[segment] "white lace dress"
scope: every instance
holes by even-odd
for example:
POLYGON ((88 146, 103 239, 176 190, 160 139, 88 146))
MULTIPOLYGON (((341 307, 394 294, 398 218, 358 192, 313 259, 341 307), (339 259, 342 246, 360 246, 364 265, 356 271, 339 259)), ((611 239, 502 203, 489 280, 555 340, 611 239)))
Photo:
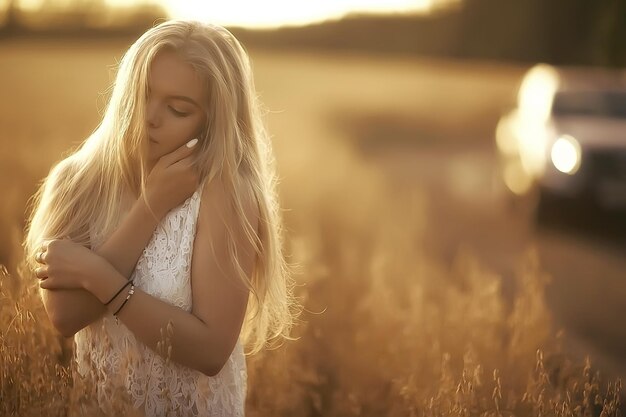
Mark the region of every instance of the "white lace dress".
MULTIPOLYGON (((101 409, 107 415, 119 414, 115 411, 115 401, 119 402, 120 394, 128 399, 134 408, 147 416, 243 416, 246 393, 247 373, 242 344, 238 341, 229 359, 221 371, 212 378, 195 370, 167 360, 136 339, 121 321, 117 324, 110 314, 85 327, 75 335, 77 370, 84 377, 90 377, 101 409)), ((169 212, 158 226, 139 260, 133 273, 134 285, 151 295, 190 312, 192 307, 190 272, 192 252, 202 187, 180 206, 169 212)))

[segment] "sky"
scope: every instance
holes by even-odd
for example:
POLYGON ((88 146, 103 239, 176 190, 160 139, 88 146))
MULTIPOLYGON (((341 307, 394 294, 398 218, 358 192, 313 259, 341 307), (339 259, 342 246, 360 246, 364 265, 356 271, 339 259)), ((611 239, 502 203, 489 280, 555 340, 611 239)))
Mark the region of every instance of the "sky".
MULTIPOLYGON (((19 7, 24 10, 33 12, 48 7, 62 10, 74 7, 83 7, 91 1, 103 2, 111 6, 122 8, 130 8, 144 4, 161 4, 172 18, 191 18, 227 26, 240 26, 254 28, 273 28, 283 26, 303 25, 328 20, 337 20, 350 13, 428 13, 437 6, 448 5, 462 0, 18 0, 19 7)), ((0 0, 0 6, 8 4, 8 0, 0 0)))
MULTIPOLYGON (((226 26, 241 26, 259 28, 268 28, 289 25, 299 25, 331 19, 338 19, 351 12, 403 12, 427 12, 431 8, 433 0, 282 0, 230 0, 226 1, 208 0, 161 0, 172 17, 179 18, 187 18, 206 19, 212 22, 226 26)), ((127 0, 106 0, 110 3, 127 3, 127 0)))

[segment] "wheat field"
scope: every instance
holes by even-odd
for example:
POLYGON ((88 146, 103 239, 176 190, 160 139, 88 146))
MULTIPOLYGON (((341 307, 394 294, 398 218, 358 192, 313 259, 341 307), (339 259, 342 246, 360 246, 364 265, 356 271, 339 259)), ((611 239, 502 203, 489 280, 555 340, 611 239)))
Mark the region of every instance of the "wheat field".
MULTIPOLYGON (((528 250, 515 275, 516 294, 511 304, 502 295, 500 277, 467 253, 459 252, 450 265, 427 255, 424 229, 430 218, 425 204, 429 197, 419 186, 396 189, 378 169, 364 161, 332 121, 357 109, 365 112, 383 108, 403 118, 416 106, 416 95, 435 94, 418 78, 413 84, 397 81, 413 70, 409 59, 392 63, 356 57, 252 51, 257 87, 269 110, 267 121, 273 136, 280 177, 280 196, 286 228, 286 249, 296 274, 297 294, 305 308, 294 331, 295 341, 286 341, 280 347, 249 358, 247 416, 620 416, 622 382, 607 380, 593 367, 593 358, 572 358, 563 345, 563 334, 554 325, 543 294, 550 277, 543 271, 536 251, 528 250), (367 85, 367 74, 392 65, 399 76, 383 86, 367 85), (358 102, 344 90, 358 88, 358 102)), ((20 243, 27 200, 51 166, 95 127, 104 104, 112 66, 130 42, 120 41, 11 41, 0 45, 0 127, 0 185, 3 190, 0 223, 0 260, 5 264, 0 273, 0 416, 52 416, 93 414, 93 380, 80 378, 73 365, 71 340, 63 339, 49 323, 30 273, 20 268, 20 243)), ((449 111, 458 123, 445 125, 448 133, 462 129, 487 130, 493 116, 461 111, 468 105, 460 99, 449 111)), ((503 82, 486 90, 482 110, 509 99, 502 85, 514 82, 521 70, 493 74, 503 82)), ((122 392, 115 392, 120 397, 118 415, 134 415, 122 392)), ((444 103, 430 100, 434 109, 444 103)))

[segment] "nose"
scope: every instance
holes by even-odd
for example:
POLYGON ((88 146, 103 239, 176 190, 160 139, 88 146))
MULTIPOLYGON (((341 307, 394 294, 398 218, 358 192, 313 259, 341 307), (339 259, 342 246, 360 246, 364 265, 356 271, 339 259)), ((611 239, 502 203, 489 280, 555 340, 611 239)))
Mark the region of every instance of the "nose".
POLYGON ((147 123, 150 128, 158 128, 160 125, 160 117, 156 101, 149 98, 146 101, 146 119, 147 123))

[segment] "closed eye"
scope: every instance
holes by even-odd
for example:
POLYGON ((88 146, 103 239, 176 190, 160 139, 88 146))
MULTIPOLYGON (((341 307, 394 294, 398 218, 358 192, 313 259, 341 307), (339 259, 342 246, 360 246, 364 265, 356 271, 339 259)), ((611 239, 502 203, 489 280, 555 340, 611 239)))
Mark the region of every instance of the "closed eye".
POLYGON ((184 117, 188 115, 188 113, 186 113, 178 111, 171 106, 168 106, 169 109, 175 116, 180 117, 184 117))

